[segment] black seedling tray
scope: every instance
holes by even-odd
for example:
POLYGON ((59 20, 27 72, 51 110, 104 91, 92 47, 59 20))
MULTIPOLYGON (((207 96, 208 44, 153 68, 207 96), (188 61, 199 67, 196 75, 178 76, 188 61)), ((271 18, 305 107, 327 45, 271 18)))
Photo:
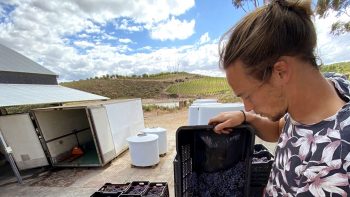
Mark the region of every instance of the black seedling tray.
POLYGON ((200 196, 248 196, 249 192, 251 167, 251 161, 253 153, 254 141, 255 137, 253 128, 246 124, 233 128, 231 134, 216 134, 213 130, 213 126, 208 125, 192 126, 185 126, 178 129, 176 135, 176 148, 177 154, 174 160, 175 197, 200 196), (221 186, 214 186, 221 182, 221 186))

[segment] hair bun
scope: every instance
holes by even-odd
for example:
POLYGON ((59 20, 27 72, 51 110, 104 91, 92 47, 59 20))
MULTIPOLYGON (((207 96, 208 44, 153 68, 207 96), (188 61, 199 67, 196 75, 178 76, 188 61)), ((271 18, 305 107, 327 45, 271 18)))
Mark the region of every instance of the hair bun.
POLYGON ((282 8, 288 9, 289 10, 293 10, 297 12, 307 14, 305 15, 309 16, 313 15, 313 12, 311 6, 311 0, 273 0, 271 3, 272 7, 273 5, 274 4, 279 6, 282 8))
POLYGON ((276 2, 279 6, 284 7, 289 7, 288 2, 285 0, 275 0, 275 4, 276 2))

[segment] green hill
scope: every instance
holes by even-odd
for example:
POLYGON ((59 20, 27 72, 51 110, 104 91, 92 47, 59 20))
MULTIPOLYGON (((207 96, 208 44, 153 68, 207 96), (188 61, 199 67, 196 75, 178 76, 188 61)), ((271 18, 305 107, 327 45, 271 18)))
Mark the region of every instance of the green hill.
POLYGON ((340 63, 336 63, 328 65, 321 66, 321 71, 324 72, 335 72, 344 74, 348 76, 350 76, 350 62, 338 62, 340 63))
MULTIPOLYGON (((78 81, 61 83, 61 85, 108 97, 113 99, 120 98, 153 98, 157 99, 162 98, 172 98, 176 97, 193 98, 217 98, 222 102, 230 102, 238 99, 233 96, 233 95, 231 90, 227 83, 225 78, 204 76, 182 72, 176 72, 172 73, 168 72, 166 73, 162 73, 150 75, 135 76, 129 77, 113 75, 109 76, 104 76, 99 78, 83 80, 78 81)), ((342 62, 334 64, 321 66, 321 72, 336 72, 350 75, 350 62, 342 62)))
POLYGON ((172 96, 175 97, 178 95, 173 95, 170 93, 164 92, 166 88, 173 84, 186 82, 187 81, 197 79, 203 77, 203 76, 181 72, 175 73, 162 73, 151 75, 144 76, 126 77, 122 77, 120 76, 116 78, 112 75, 113 76, 104 76, 100 78, 96 79, 91 79, 68 82, 61 83, 60 85, 96 94, 108 97, 113 99, 118 98, 164 98, 172 96))
POLYGON ((205 76, 201 77, 202 78, 187 81, 182 83, 173 84, 169 86, 166 90, 167 93, 180 95, 186 97, 199 97, 203 98, 212 97, 218 98, 221 102, 227 102, 231 101, 236 100, 226 80, 226 78, 220 77, 209 77, 205 76))

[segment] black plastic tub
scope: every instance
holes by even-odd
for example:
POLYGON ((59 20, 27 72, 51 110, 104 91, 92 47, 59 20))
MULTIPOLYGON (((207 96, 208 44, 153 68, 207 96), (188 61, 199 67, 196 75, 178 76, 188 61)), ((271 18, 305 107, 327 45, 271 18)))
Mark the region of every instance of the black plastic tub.
POLYGON ((246 124, 233 128, 231 134, 216 134, 213 130, 213 126, 208 125, 192 126, 185 126, 178 129, 176 135, 176 148, 177 154, 174 160, 175 197, 200 196, 233 196, 249 196, 251 167, 255 136, 253 128, 246 124))

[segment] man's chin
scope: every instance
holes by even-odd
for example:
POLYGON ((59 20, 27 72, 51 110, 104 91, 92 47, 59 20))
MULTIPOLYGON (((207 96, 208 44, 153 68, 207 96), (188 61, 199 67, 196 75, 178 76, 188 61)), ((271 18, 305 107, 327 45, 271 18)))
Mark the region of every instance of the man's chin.
POLYGON ((255 112, 255 113, 260 115, 260 116, 268 119, 274 122, 278 121, 282 118, 283 118, 286 113, 287 113, 287 109, 284 113, 282 112, 274 116, 269 114, 261 113, 259 113, 255 112))
POLYGON ((268 119, 274 122, 279 121, 281 119, 278 117, 267 117, 268 119))
POLYGON ((280 120, 284 115, 285 114, 282 115, 280 114, 276 116, 268 116, 267 118, 272 121, 275 122, 280 120))
POLYGON ((274 122, 279 121, 283 116, 284 115, 280 115, 272 116, 268 114, 260 113, 256 113, 258 114, 262 117, 266 118, 274 122))

